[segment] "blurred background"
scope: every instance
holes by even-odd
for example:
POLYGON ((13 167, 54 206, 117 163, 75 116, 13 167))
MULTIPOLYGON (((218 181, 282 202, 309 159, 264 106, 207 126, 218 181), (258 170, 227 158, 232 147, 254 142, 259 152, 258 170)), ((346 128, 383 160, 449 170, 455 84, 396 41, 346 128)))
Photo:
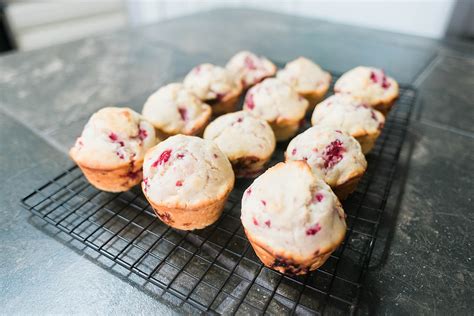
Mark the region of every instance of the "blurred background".
POLYGON ((48 46, 118 29, 125 26, 138 26, 152 23, 205 10, 222 7, 252 8, 317 18, 330 21, 428 37, 438 39, 448 37, 470 39, 474 39, 474 0, 372 0, 360 1, 288 0, 284 1, 256 0, 141 0, 68 0, 42 1, 28 0, 22 1, 0 0, 0 53, 15 50, 29 50, 48 46))

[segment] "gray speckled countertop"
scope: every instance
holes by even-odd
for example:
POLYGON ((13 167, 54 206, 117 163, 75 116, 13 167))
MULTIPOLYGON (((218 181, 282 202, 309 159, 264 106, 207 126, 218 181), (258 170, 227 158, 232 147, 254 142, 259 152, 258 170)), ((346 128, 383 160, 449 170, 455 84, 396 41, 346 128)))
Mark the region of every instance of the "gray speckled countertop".
POLYGON ((91 113, 106 105, 127 105, 139 110, 147 96, 160 85, 180 77, 195 64, 206 61, 222 64, 236 51, 246 48, 265 55, 276 61, 284 62, 301 55, 314 59, 325 68, 339 73, 360 64, 382 67, 399 81, 414 84, 419 90, 419 98, 400 160, 400 171, 393 187, 361 300, 361 313, 394 314, 471 314, 474 307, 473 195, 474 153, 474 44, 453 41, 439 41, 253 10, 217 10, 134 29, 126 29, 113 33, 36 51, 0 56, 0 168, 3 181, 0 182, 0 313, 5 314, 84 313, 107 314, 161 314, 191 311, 177 309, 167 300, 159 297, 128 280, 125 271, 109 272, 110 262, 97 257, 93 252, 83 251, 79 244, 72 249, 67 238, 45 228, 43 223, 21 208, 18 200, 71 164, 65 154, 91 113))

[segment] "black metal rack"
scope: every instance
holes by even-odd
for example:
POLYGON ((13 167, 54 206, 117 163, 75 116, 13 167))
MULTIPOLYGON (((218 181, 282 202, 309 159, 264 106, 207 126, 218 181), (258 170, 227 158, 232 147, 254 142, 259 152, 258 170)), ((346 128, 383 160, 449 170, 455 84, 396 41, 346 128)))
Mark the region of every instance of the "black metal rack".
MULTIPOLYGON (((415 89, 402 85, 397 103, 388 117, 384 130, 372 152, 367 156, 368 168, 356 191, 343 204, 347 217, 348 229, 345 240, 321 268, 305 276, 286 276, 264 267, 256 256, 243 231, 240 221, 240 200, 244 191, 251 181, 239 179, 225 206, 224 213, 214 225, 202 230, 190 232, 179 231, 170 228, 157 219, 138 187, 126 192, 115 194, 99 191, 90 185, 75 165, 34 191, 21 201, 24 207, 50 224, 126 269, 160 288, 162 294, 172 294, 177 305, 188 304, 202 311, 217 313, 271 313, 308 314, 326 312, 354 312, 357 307, 364 276, 369 264, 382 214, 385 207, 416 95, 415 89)), ((282 160, 286 144, 279 144, 271 164, 282 160)))

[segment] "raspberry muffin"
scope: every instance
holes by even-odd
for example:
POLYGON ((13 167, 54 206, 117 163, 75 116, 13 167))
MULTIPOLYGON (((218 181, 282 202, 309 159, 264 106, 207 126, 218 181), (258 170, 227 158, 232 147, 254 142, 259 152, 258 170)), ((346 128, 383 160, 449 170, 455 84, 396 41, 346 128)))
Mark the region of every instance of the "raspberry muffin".
POLYGON ((340 200, 344 199, 355 190, 358 182, 364 174, 367 167, 367 163, 359 144, 353 137, 343 132, 321 127, 312 127, 296 137, 290 142, 285 153, 286 160, 301 160, 306 162, 311 168, 315 176, 323 180, 329 185, 340 200))
POLYGON ((256 117, 245 111, 241 111, 221 116, 209 124, 204 133, 204 139, 208 139, 214 141, 228 158, 233 166, 236 177, 253 177, 260 173, 270 158, 275 149, 276 142, 274 134, 269 124, 264 120, 256 117))
POLYGON ((210 106, 202 102, 199 98, 189 91, 180 83, 171 83, 161 88, 150 96, 147 100, 142 111, 143 116, 154 125, 154 126, 164 137, 178 134, 191 135, 196 135, 201 134, 204 128, 207 124, 211 116, 212 111, 210 106))
POLYGON ((119 192, 128 190, 142 180, 142 166, 145 152, 156 144, 155 131, 152 124, 146 120, 139 114, 128 108, 107 107, 100 110, 91 116, 81 135, 70 150, 69 154, 81 169, 90 183, 98 189, 111 192, 119 192))
POLYGON ((184 86, 198 97, 202 101, 212 106, 213 115, 218 115, 230 112, 235 111, 236 105, 242 90, 242 86, 240 80, 236 80, 230 72, 227 69, 207 63, 196 66, 188 73, 183 82, 184 86))
POLYGON ((362 151, 365 155, 372 149, 383 128, 385 121, 384 115, 363 103, 359 100, 348 95, 336 94, 319 103, 313 112, 311 121, 313 126, 322 126, 343 131, 356 138, 362 147, 362 151))
POLYGON ((299 95, 292 87, 278 79, 274 78, 268 78, 251 88, 246 95, 243 107, 244 110, 250 112, 256 116, 266 120, 269 123, 273 130, 277 141, 282 141, 287 140, 296 134, 300 123, 304 116, 308 106, 308 101, 299 95))
POLYGON ((244 89, 248 88, 268 77, 274 76, 276 72, 277 68, 271 61, 266 58, 262 56, 258 56, 248 51, 241 51, 232 57, 227 64, 226 67, 234 76, 236 78, 241 81, 244 89))
POLYGON ((160 219, 171 227, 184 230, 190 230, 203 228, 215 222, 221 214, 226 200, 234 185, 234 174, 230 163, 227 158, 213 142, 193 136, 177 135, 171 137, 149 150, 146 155, 143 170, 144 177, 142 184, 143 193, 160 219))
POLYGON ((385 115, 389 112, 399 94, 399 88, 398 84, 393 78, 386 76, 383 70, 371 67, 359 66, 347 72, 340 77, 335 84, 334 90, 336 93, 349 94, 360 99, 366 104, 381 112, 385 115))
POLYGON ((278 71, 277 78, 290 85, 301 95, 309 101, 309 109, 314 109, 315 105, 320 102, 328 90, 331 82, 331 74, 325 71, 318 65, 309 59, 302 57, 297 58, 297 59, 287 63, 284 69, 278 71))
POLYGON ((280 272, 291 275, 300 275, 316 269, 324 263, 344 239, 346 229, 345 214, 337 198, 326 183, 312 173, 310 167, 302 161, 290 161, 283 163, 279 163, 257 178, 245 192, 242 201, 241 219, 245 232, 257 255, 265 265, 280 272))

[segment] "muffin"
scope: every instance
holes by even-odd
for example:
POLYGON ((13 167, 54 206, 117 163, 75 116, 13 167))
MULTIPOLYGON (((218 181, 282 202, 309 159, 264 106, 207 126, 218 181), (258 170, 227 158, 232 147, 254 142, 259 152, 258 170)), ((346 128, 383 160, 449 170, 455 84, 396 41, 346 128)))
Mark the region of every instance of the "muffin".
POLYGON ((390 110, 399 94, 399 87, 397 82, 392 78, 386 76, 383 70, 371 67, 359 66, 347 72, 340 77, 335 84, 334 91, 337 93, 348 94, 361 99, 361 101, 386 115, 390 110))
POLYGON ((81 169, 89 182, 98 189, 110 192, 119 192, 128 190, 142 180, 142 166, 144 157, 147 150, 156 144, 155 131, 152 124, 146 120, 139 114, 128 108, 107 107, 100 110, 91 116, 81 135, 70 150, 69 154, 81 169))
POLYGON ((279 163, 257 178, 245 192, 242 201, 241 220, 246 234, 257 255, 265 265, 280 272, 291 275, 300 275, 316 269, 324 263, 344 239, 346 228, 345 215, 340 203, 337 198, 326 183, 312 173, 310 167, 303 161, 289 161, 284 163, 279 163))
POLYGON ((268 77, 274 76, 276 72, 277 68, 271 61, 266 58, 262 56, 258 56, 251 52, 247 51, 241 51, 232 57, 227 64, 226 67, 233 75, 236 78, 241 81, 244 89, 248 88, 268 77))
POLYGON ((159 218, 171 227, 184 230, 190 230, 203 228, 215 222, 221 214, 226 200, 234 185, 234 174, 230 163, 227 158, 213 142, 193 136, 177 135, 171 137, 149 150, 146 154, 143 169, 144 178, 142 184, 143 193, 159 218))
POLYGON ((202 102, 199 98, 189 91, 180 83, 171 83, 161 88, 149 97, 143 107, 142 114, 148 121, 152 123, 159 133, 165 137, 178 134, 191 135, 197 135, 201 134, 210 119, 212 111, 210 106, 202 102))
POLYGON ((236 80, 230 72, 226 69, 221 67, 206 63, 194 67, 186 76, 183 82, 184 86, 198 97, 202 101, 212 106, 213 115, 218 115, 230 112, 235 111, 238 99, 242 91, 242 86, 239 80, 236 80))
POLYGON ((309 59, 302 57, 300 57, 286 64, 285 68, 277 72, 277 78, 290 85, 301 95, 309 101, 309 109, 314 109, 315 105, 320 102, 328 90, 331 82, 331 74, 325 71, 318 65, 309 59))
POLYGON ((367 165, 365 157, 358 142, 352 136, 337 130, 320 127, 312 127, 295 137, 289 144, 285 154, 286 160, 301 160, 306 162, 311 168, 316 177, 320 178, 329 185, 340 200, 344 200, 348 195, 354 191, 359 181, 365 172, 367 165))
POLYGON ((270 160, 271 156, 275 149, 276 143, 274 134, 270 126, 265 120, 255 117, 245 110, 221 116, 209 124, 204 133, 204 139, 208 139, 214 141, 228 158, 233 166, 236 177, 253 177, 260 173, 263 169, 265 164, 270 160))
POLYGON ((362 152, 366 154, 371 151, 384 126, 385 118, 383 114, 378 111, 371 108, 357 99, 347 95, 336 94, 319 103, 313 112, 311 121, 313 126, 322 126, 343 131, 356 138, 362 148, 362 152))
POLYGON ((247 92, 244 103, 243 109, 250 112, 256 116, 266 120, 269 123, 273 130, 277 141, 282 141, 287 140, 296 134, 300 123, 304 117, 308 105, 308 101, 299 95, 292 87, 278 79, 274 78, 268 78, 253 87, 247 92))

